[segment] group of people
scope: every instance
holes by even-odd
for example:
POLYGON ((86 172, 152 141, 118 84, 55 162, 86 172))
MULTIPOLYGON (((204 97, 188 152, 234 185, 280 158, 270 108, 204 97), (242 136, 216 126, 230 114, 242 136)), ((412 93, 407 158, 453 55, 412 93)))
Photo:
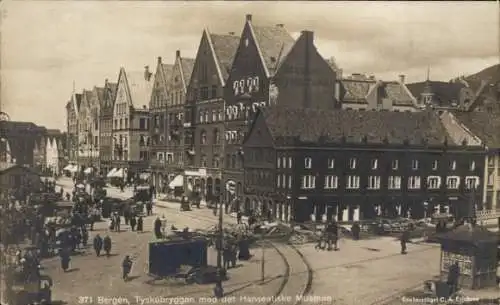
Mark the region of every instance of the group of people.
POLYGON ((315 247, 316 249, 332 251, 333 250, 338 251, 339 226, 335 220, 332 220, 326 224, 322 232, 319 240, 315 247), (333 248, 332 246, 333 243, 333 248))
MULTIPOLYGON (((134 231, 141 232, 143 231, 143 227, 144 221, 142 216, 128 215, 128 217, 124 217, 125 223, 125 225, 130 225, 131 230, 134 231)), ((115 212, 115 213, 111 215, 110 220, 109 229, 115 232, 121 232, 121 217, 118 212, 115 212)))

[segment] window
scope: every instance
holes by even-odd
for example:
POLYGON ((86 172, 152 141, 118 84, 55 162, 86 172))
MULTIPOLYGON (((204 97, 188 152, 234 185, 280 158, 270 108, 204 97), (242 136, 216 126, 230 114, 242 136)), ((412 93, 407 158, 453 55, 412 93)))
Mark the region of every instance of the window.
POLYGON ((470 171, 474 171, 476 167, 475 161, 471 161, 470 164, 469 169, 470 167, 470 171))
POLYGON ((378 160, 376 159, 372 159, 371 162, 371 168, 372 170, 376 170, 378 167, 378 160))
POLYGON ((419 176, 410 176, 408 179, 408 189, 420 189, 421 185, 421 177, 419 176))
POLYGON ((211 90, 211 98, 216 98, 217 96, 217 87, 216 85, 212 85, 211 90))
POLYGON ((224 117, 223 116, 223 111, 221 110, 219 110, 218 115, 218 119, 219 121, 223 121, 224 117))
POLYGON ((215 110, 212 110, 212 121, 215 122, 217 121, 217 114, 215 110))
POLYGON ((454 171, 455 169, 456 171, 456 161, 452 161, 450 164, 450 169, 454 171))
POLYGON ((288 157, 288 168, 290 168, 291 170, 292 166, 292 157, 288 157))
POLYGON ((360 177, 358 176, 347 176, 347 183, 346 188, 349 189, 359 189, 360 183, 360 177))
POLYGON ((401 189, 401 177, 399 176, 389 176, 388 181, 388 189, 393 189, 393 190, 397 189, 401 189))
POLYGON ((335 159, 331 158, 329 159, 328 160, 328 168, 330 169, 334 169, 335 165, 335 159))
POLYGON ((292 176, 290 175, 288 175, 288 188, 291 189, 292 187, 292 176))
POLYGON ((201 99, 204 100, 208 99, 208 87, 202 87, 201 90, 201 99))
POLYGON ((282 176, 281 175, 277 175, 276 185, 279 189, 281 186, 281 180, 282 176))
POLYGON ((467 176, 465 179, 465 185, 466 189, 476 189, 479 185, 479 177, 467 176))
POLYGON ((202 155, 201 158, 200 163, 201 167, 205 167, 206 169, 207 165, 207 159, 206 155, 202 155))
POLYGON ((432 170, 437 170, 438 168, 438 161, 436 160, 434 160, 432 164, 432 170))
POLYGON ((314 189, 315 187, 315 178, 317 177, 310 175, 306 175, 302 177, 302 184, 301 188, 304 189, 314 189))
POLYGON ((200 110, 199 117, 199 122, 202 123, 204 122, 204 117, 205 119, 204 113, 201 111, 200 110))
POLYGON ((448 178, 447 176, 447 180, 446 184, 448 189, 458 189, 460 180, 460 178, 456 176, 449 176, 448 178))
POLYGON ((213 168, 219 168, 220 166, 220 160, 218 155, 216 155, 213 157, 212 166, 213 164, 213 168))
POLYGON ((277 160, 277 168, 281 168, 281 157, 278 157, 277 160))
POLYGON ((369 176, 368 179, 368 189, 380 189, 380 176, 369 176))
POLYGON ((325 189, 336 189, 338 186, 338 177, 336 176, 331 175, 327 175, 326 177, 325 175, 325 189))
POLYGON ((204 114, 205 118, 204 121, 208 123, 209 121, 209 114, 207 110, 204 114))
POLYGON ((399 160, 393 160, 391 166, 393 170, 397 170, 399 166, 399 160))
POLYGON ((412 168, 413 170, 417 170, 419 168, 419 164, 418 160, 412 160, 412 168))
POLYGON ((203 129, 200 133, 200 144, 204 145, 207 144, 207 140, 206 133, 203 129))
POLYGON ((220 134, 218 130, 219 129, 214 129, 213 134, 214 145, 215 144, 219 144, 220 142, 220 134))
POLYGON ((441 178, 437 176, 429 176, 427 179, 427 185, 428 189, 439 189, 441 184, 441 178))
POLYGON ((143 130, 146 129, 146 122, 145 118, 140 118, 139 121, 139 129, 143 130))
POLYGON ((155 115, 154 118, 154 127, 157 128, 159 127, 160 123, 160 117, 159 115, 155 115))
POLYGON ((351 169, 355 169, 356 167, 356 158, 350 158, 349 161, 349 168, 351 169))
POLYGON ((305 163, 305 168, 307 169, 311 169, 312 167, 312 159, 309 157, 307 157, 304 159, 305 163))
POLYGON ((139 145, 140 146, 145 146, 145 136, 141 135, 140 134, 139 145))

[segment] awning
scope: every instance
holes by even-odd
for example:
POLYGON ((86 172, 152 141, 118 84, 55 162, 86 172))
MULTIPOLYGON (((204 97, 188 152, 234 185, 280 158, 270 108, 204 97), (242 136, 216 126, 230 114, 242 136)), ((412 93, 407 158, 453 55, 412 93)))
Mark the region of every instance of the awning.
POLYGON ((113 175, 113 177, 117 177, 120 178, 124 177, 124 169, 122 168, 118 169, 113 175))
POLYGON ((184 179, 182 175, 177 175, 169 184, 169 188, 173 189, 174 188, 179 187, 183 187, 184 181, 184 179))
POLYGON ((75 173, 78 171, 78 166, 77 165, 73 165, 69 170, 70 172, 75 173))
POLYGON ((112 176, 116 173, 117 169, 118 168, 114 168, 108 172, 106 176, 109 178, 110 177, 114 177, 112 176))
POLYGON ((72 165, 70 164, 68 165, 67 166, 63 168, 63 170, 68 171, 72 168, 72 165))
POLYGON ((150 176, 150 173, 144 172, 145 173, 141 173, 139 176, 140 179, 144 180, 148 180, 150 176))
POLYGON ((93 172, 93 168, 91 167, 89 167, 85 169, 84 172, 85 174, 89 174, 93 172))

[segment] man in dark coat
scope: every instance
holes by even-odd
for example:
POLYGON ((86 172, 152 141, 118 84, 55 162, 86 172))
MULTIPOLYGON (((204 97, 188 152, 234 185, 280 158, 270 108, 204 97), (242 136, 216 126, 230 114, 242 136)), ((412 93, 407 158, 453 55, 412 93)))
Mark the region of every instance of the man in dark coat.
POLYGON ((69 267, 70 257, 70 249, 66 248, 63 248, 60 252, 61 266, 65 273, 67 271, 69 267))
POLYGON ((103 247, 103 241, 99 234, 97 234, 94 239, 93 242, 93 246, 97 256, 99 257, 100 255, 100 253, 103 247))
POLYGON ((132 231, 135 231, 136 224, 137 224, 135 216, 132 216, 130 219, 130 226, 132 231))
POLYGON ((132 261, 129 256, 128 254, 124 259, 122 263, 122 277, 124 281, 126 281, 128 280, 128 276, 131 270, 133 262, 132 261))
POLYGON ((351 228, 351 230, 353 237, 354 240, 359 240, 360 236, 360 226, 358 222, 354 222, 351 228))
POLYGON ((137 230, 138 232, 142 232, 143 228, 143 220, 142 216, 139 216, 137 222, 137 230))
POLYGON ((241 211, 238 211, 237 214, 237 223, 240 224, 241 224, 242 220, 242 215, 241 211))
POLYGON ((456 292, 458 288, 458 282, 460 274, 460 270, 459 265, 457 261, 455 261, 449 268, 448 278, 447 279, 447 283, 450 288, 450 293, 452 294, 456 292))
POLYGON ((405 229, 402 233, 400 238, 401 250, 401 254, 407 254, 407 244, 409 241, 410 234, 408 229, 405 229))
POLYGON ((162 225, 161 221, 159 217, 157 217, 154 223, 154 229, 155 237, 158 239, 162 238, 162 234, 161 229, 162 225))
POLYGON ((326 226, 326 231, 328 247, 328 251, 334 250, 337 251, 338 249, 338 226, 334 219, 326 226), (332 249, 332 242, 334 247, 332 249))
POLYGON ((108 234, 103 240, 103 248, 106 253, 106 256, 108 257, 110 256, 111 246, 112 248, 112 243, 111 239, 108 234))
POLYGON ((146 205, 146 210, 147 216, 152 215, 152 202, 147 202, 146 205))

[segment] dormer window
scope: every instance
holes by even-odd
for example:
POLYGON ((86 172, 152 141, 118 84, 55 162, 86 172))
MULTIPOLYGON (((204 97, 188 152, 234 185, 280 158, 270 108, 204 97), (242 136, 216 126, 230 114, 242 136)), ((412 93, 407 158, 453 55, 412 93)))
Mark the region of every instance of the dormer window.
POLYGON ((335 166, 335 159, 331 158, 329 159, 328 160, 328 167, 329 169, 333 169, 335 166))
POLYGON ((418 160, 412 160, 412 168, 413 170, 417 170, 419 168, 419 164, 418 160))
POLYGON ((436 160, 434 160, 432 164, 432 170, 437 170, 438 166, 438 161, 436 160))
POLYGON ((452 170, 456 170, 456 161, 452 161, 450 164, 450 169, 452 170))
POLYGON ((376 159, 372 159, 371 162, 371 168, 372 170, 376 170, 378 167, 378 160, 376 159))
POLYGON ((397 170, 399 166, 399 160, 393 160, 391 166, 393 170, 397 170))
POLYGON ((312 167, 312 158, 308 157, 307 157, 304 159, 305 163, 305 168, 307 169, 311 169, 312 167))
POLYGON ((470 171, 474 171, 476 167, 475 161, 471 161, 470 166, 470 171))

